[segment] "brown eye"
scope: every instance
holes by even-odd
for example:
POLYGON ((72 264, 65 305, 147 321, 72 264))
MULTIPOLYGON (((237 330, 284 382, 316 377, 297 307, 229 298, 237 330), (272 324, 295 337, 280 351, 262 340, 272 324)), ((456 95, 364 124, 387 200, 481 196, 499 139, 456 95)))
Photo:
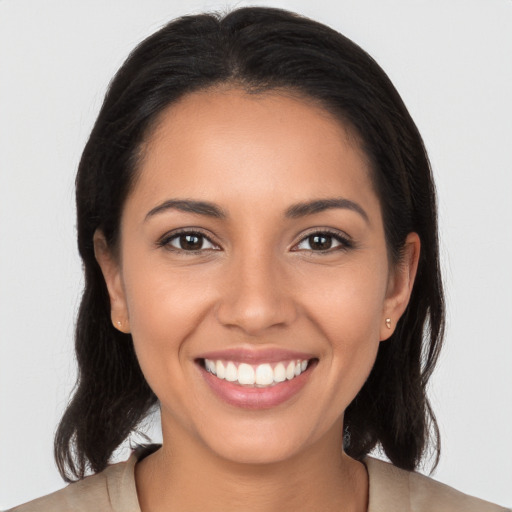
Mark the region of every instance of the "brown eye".
POLYGON ((186 250, 198 250, 202 248, 203 242, 203 237, 193 234, 188 235, 180 235, 178 239, 180 248, 186 250))
POLYGON ((295 250, 303 250, 315 252, 325 252, 333 250, 340 250, 352 248, 352 243, 346 238, 340 234, 327 232, 315 232, 306 237, 297 245, 295 250))
POLYGON ((331 248, 332 244, 332 236, 328 235, 320 234, 316 234, 308 237, 310 247, 314 250, 327 250, 331 248))
POLYGON ((219 248, 211 242, 205 235, 197 232, 182 232, 177 234, 167 237, 161 241, 159 245, 164 246, 174 251, 195 252, 205 250, 215 250, 219 248))

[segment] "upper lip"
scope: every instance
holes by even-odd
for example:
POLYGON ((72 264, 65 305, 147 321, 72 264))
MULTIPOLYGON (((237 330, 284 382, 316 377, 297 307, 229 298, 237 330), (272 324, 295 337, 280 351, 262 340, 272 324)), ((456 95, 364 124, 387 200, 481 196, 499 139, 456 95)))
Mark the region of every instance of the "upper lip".
POLYGON ((259 349, 245 348, 230 348, 228 349, 212 351, 198 355, 197 359, 221 360, 228 361, 234 361, 244 363, 256 364, 269 363, 292 360, 309 360, 315 358, 314 354, 288 350, 280 348, 263 348, 259 349))

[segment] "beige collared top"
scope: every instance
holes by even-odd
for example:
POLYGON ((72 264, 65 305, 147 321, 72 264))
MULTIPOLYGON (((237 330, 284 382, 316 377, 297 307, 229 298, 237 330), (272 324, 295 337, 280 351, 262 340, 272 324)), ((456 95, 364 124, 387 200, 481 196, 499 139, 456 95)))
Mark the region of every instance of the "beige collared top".
MULTIPOLYGON (((364 461, 369 473, 369 512, 511 512, 510 510, 464 494, 450 487, 418 473, 401 470, 391 464, 368 456, 364 461)), ((15 508, 6 512, 141 512, 135 487, 134 468, 138 457, 134 453, 127 461, 110 466, 102 472, 70 485, 56 492, 15 508)))

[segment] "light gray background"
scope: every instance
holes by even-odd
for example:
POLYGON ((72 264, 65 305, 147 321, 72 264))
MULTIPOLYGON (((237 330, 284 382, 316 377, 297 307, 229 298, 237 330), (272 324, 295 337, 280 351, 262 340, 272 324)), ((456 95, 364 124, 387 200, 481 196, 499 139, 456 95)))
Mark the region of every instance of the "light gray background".
POLYGON ((289 8, 335 27, 370 52, 388 73, 402 95, 422 133, 431 157, 439 191, 443 265, 448 301, 447 343, 430 390, 442 432, 443 455, 435 477, 468 493, 506 505, 512 505, 512 336, 511 329, 512 307, 512 2, 508 0, 346 0, 222 2, 210 1, 0 0, 0 510, 31 499, 63 486, 52 461, 52 435, 75 379, 71 334, 81 286, 80 265, 75 248, 73 182, 76 165, 110 79, 134 45, 170 19, 186 13, 253 4, 289 8))

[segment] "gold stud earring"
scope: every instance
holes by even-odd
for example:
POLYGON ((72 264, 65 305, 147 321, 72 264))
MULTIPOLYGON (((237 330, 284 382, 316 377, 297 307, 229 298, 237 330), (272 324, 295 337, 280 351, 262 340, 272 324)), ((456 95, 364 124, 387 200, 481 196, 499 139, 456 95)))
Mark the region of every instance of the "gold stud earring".
POLYGON ((386 327, 389 329, 391 329, 391 318, 386 318, 385 321, 386 327))

